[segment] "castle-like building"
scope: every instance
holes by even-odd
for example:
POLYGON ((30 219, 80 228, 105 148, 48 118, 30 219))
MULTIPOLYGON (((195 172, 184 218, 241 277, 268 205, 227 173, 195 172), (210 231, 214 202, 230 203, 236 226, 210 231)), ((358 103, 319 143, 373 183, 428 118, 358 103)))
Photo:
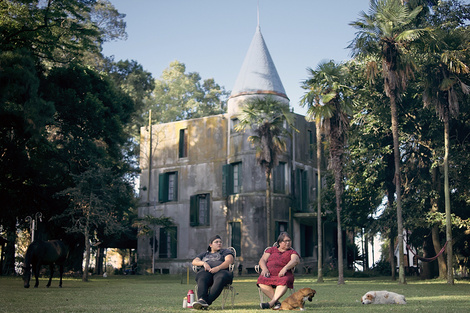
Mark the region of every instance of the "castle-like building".
MULTIPOLYGON (((228 102, 228 112, 224 114, 149 126, 141 129, 140 181, 141 193, 139 216, 171 217, 175 224, 170 227, 155 226, 154 236, 139 238, 137 251, 140 267, 148 272, 177 273, 188 266, 196 254, 206 250, 209 238, 218 233, 223 239, 225 247, 232 246, 237 250, 237 265, 245 273, 252 272, 265 248, 273 243, 267 242, 267 228, 265 208, 266 184, 264 170, 256 163, 255 148, 247 140, 249 132, 236 132, 235 127, 243 104, 254 97, 264 97, 269 95, 279 102, 290 103, 258 25, 228 102)), ((317 184, 315 123, 306 121, 304 116, 295 113, 295 127, 299 132, 292 132, 292 138, 287 138, 287 151, 281 155, 279 164, 273 171, 272 209, 273 229, 272 238, 276 238, 281 231, 288 231, 293 238, 293 246, 299 253, 305 266, 297 268, 304 271, 309 267, 315 268, 317 257, 317 237, 316 196, 317 184)), ((335 225, 325 224, 323 228, 323 250, 324 262, 333 257, 336 244, 336 234, 335 225)))

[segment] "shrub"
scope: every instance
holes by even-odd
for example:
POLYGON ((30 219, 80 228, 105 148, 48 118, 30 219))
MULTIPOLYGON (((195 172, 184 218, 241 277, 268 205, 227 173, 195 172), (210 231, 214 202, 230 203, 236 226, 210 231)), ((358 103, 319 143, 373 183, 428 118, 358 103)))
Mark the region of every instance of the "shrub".
POLYGON ((375 274, 375 275, 382 276, 391 276, 391 267, 390 262, 383 260, 379 260, 381 261, 376 262, 372 270, 375 274))

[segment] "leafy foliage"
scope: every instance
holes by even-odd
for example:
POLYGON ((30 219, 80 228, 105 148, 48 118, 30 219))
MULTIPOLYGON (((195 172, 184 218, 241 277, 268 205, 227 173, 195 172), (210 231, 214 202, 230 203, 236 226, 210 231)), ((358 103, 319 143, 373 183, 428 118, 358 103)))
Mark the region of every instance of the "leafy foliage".
POLYGON ((211 115, 223 113, 226 107, 226 99, 229 95, 225 90, 215 83, 213 79, 208 79, 201 83, 201 78, 197 72, 186 73, 186 65, 177 61, 173 61, 168 68, 163 71, 160 79, 155 80, 155 87, 152 98, 148 102, 147 109, 152 109, 153 119, 157 122, 162 123, 211 115))

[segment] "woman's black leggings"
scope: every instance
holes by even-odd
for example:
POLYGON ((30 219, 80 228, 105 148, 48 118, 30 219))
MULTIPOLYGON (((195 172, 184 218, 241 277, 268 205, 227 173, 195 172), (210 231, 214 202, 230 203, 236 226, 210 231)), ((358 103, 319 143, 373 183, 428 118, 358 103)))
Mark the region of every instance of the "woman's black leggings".
POLYGON ((200 270, 197 274, 195 279, 197 283, 197 300, 202 299, 207 302, 210 306, 217 298, 221 293, 226 285, 232 283, 233 279, 233 273, 226 270, 221 270, 214 274, 211 273, 204 270, 200 270))

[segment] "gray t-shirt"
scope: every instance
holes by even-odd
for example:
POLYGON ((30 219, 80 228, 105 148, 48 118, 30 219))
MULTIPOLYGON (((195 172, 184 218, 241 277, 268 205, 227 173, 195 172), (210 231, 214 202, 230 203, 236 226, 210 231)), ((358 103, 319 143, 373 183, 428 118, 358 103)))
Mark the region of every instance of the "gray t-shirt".
POLYGON ((228 255, 232 255, 233 257, 233 252, 229 249, 222 249, 215 253, 212 253, 207 251, 196 256, 199 258, 199 259, 207 263, 212 268, 220 265, 225 261, 225 257, 228 255))

